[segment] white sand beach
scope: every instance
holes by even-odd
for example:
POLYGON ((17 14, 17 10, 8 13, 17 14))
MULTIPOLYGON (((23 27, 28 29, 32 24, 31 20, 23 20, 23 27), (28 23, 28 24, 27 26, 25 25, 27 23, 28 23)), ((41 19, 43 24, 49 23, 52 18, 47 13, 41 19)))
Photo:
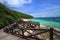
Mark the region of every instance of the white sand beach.
POLYGON ((40 24, 40 28, 46 28, 48 27, 42 24, 40 24))
POLYGON ((27 19, 21 19, 24 21, 30 21, 27 19))

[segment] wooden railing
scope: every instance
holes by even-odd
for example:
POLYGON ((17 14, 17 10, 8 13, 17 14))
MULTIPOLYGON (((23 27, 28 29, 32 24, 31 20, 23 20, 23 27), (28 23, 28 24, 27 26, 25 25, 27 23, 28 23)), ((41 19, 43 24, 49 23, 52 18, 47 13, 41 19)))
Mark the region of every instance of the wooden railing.
MULTIPOLYGON (((42 40, 40 38, 36 37, 36 35, 41 34, 48 32, 50 33, 50 38, 48 39, 53 40, 53 38, 54 34, 55 34, 60 37, 60 31, 55 30, 54 28, 46 29, 37 29, 33 28, 27 29, 29 28, 25 29, 20 28, 18 29, 22 31, 22 34, 18 34, 23 36, 21 37, 25 38, 23 39, 32 38, 38 40, 42 40), (31 35, 27 36, 24 35, 25 30, 39 30, 43 32, 40 32, 39 32, 35 34, 29 33, 31 32, 25 31, 27 32, 31 35), (44 30, 45 31, 43 31, 43 30, 44 30)), ((11 32, 14 36, 13 31, 13 30, 8 30, 11 31, 11 32)), ((8 32, 7 31, 7 33, 8 33, 8 32)))

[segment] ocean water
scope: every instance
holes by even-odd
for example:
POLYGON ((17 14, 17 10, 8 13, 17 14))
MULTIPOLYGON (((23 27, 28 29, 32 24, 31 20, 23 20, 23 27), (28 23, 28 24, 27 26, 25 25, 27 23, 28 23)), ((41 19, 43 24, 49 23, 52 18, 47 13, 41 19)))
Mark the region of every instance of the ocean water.
POLYGON ((29 19, 30 21, 39 22, 41 24, 45 25, 49 27, 52 27, 56 29, 60 30, 60 18, 53 17, 55 18, 51 17, 52 18, 48 17, 50 18, 39 18, 29 19))

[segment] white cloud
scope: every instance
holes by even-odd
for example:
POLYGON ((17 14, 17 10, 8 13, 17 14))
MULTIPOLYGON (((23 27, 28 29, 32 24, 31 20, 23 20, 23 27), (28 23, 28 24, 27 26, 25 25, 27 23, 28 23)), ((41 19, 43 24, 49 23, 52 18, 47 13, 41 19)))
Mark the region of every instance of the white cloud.
POLYGON ((4 1, 2 0, 0 0, 1 3, 4 3, 4 1))
POLYGON ((24 5, 25 4, 31 4, 32 0, 3 0, 5 1, 1 0, 1 2, 6 2, 9 6, 14 7, 19 7, 24 5))
POLYGON ((31 3, 33 1, 31 0, 20 0, 20 2, 25 3, 31 3))

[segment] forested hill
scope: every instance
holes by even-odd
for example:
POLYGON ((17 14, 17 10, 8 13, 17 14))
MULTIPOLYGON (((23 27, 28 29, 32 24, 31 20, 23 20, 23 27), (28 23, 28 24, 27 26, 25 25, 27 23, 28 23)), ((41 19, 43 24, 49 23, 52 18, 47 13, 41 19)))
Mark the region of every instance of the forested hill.
POLYGON ((9 24, 14 22, 21 18, 26 18, 24 19, 30 18, 34 18, 30 15, 29 15, 19 12, 12 10, 8 8, 3 4, 0 3, 0 27, 2 27, 9 24))

